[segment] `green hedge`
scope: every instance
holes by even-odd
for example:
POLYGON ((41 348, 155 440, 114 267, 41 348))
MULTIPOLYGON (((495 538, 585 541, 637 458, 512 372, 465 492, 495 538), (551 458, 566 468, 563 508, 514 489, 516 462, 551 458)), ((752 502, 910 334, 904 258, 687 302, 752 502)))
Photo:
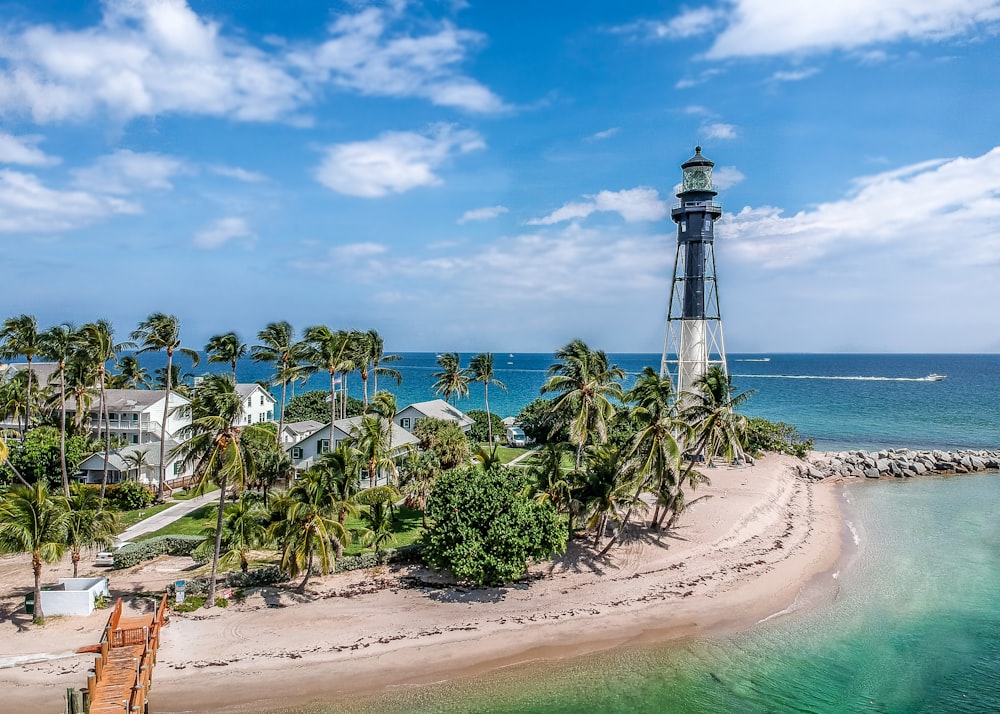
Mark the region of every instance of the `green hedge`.
POLYGON ((165 554, 170 555, 192 555, 196 547, 204 540, 204 536, 182 535, 165 535, 124 546, 115 553, 113 569, 122 569, 131 567, 142 561, 149 560, 165 554))
POLYGON ((346 556, 336 561, 335 572, 341 572, 375 567, 391 563, 414 562, 420 560, 420 552, 423 546, 419 542, 409 545, 394 549, 387 549, 377 553, 372 552, 353 556, 346 556))

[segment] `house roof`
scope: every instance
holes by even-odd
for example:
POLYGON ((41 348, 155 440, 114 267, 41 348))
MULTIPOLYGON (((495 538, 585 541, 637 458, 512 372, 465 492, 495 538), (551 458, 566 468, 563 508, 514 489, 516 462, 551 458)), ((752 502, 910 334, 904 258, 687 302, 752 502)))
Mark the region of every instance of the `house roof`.
POLYGON ((273 402, 277 401, 269 391, 257 383, 237 383, 236 388, 237 392, 244 398, 248 397, 256 391, 259 391, 264 394, 273 402))
MULTIPOLYGON (((43 385, 48 384, 50 380, 57 380, 58 371, 59 367, 57 362, 46 362, 32 361, 31 368, 38 382, 43 385)), ((16 372, 24 371, 28 366, 27 362, 21 363, 12 363, 0 365, 0 376, 6 375, 12 378, 16 372)))
MULTIPOLYGON (((153 443, 129 445, 110 452, 108 458, 109 468, 123 472, 128 470, 123 457, 140 451, 146 451, 145 459, 150 467, 159 467, 159 443, 153 443)), ((100 451, 93 454, 79 464, 76 469, 83 470, 103 470, 104 452, 100 451)), ((168 464, 170 460, 169 453, 180 444, 176 441, 168 439, 165 441, 168 464)))
POLYGON ((468 426, 476 423, 473 419, 461 411, 441 399, 431 400, 412 404, 400 411, 397 416, 408 409, 413 409, 417 411, 425 417, 457 422, 462 426, 468 426))
MULTIPOLYGON (((166 394, 166 390, 122 389, 106 389, 104 394, 108 412, 143 410, 163 400, 166 394)), ((171 404, 174 406, 188 404, 190 400, 175 392, 171 391, 171 404)), ((67 409, 76 409, 75 400, 70 396, 66 400, 67 409)))
MULTIPOLYGON (((393 446, 405 446, 418 444, 420 441, 409 432, 394 423, 390 422, 391 426, 391 437, 393 446)), ((350 434, 353 428, 359 426, 363 417, 361 415, 349 418, 337 420, 333 423, 336 430, 346 436, 350 434)), ((286 450, 301 445, 301 441, 312 437, 323 432, 329 432, 330 424, 328 423, 321 425, 306 436, 297 444, 289 445, 286 450)))
POLYGON ((300 421, 283 424, 283 428, 289 430, 298 435, 307 435, 313 433, 323 426, 321 422, 314 420, 303 420, 300 421))

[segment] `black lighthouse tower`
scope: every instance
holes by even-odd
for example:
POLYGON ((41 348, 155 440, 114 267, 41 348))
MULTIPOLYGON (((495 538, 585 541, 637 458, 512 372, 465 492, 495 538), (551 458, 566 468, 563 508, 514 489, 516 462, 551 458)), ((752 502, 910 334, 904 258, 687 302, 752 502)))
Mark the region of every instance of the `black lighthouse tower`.
POLYGON ((678 227, 674 270, 668 308, 666 336, 661 365, 661 375, 670 376, 677 395, 690 391, 694 383, 711 365, 718 365, 727 371, 716 274, 714 247, 714 226, 723 209, 714 199, 717 194, 712 185, 713 162, 702 155, 698 145, 693 156, 681 165, 683 176, 681 191, 676 195, 680 202, 671 210, 671 217, 678 227))

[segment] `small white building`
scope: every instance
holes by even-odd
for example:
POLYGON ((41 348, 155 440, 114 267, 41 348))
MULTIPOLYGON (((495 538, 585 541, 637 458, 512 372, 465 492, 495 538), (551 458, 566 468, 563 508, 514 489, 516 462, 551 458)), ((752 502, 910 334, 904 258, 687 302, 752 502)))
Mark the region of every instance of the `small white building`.
POLYGON ((242 424, 246 425, 262 423, 272 421, 277 401, 267 390, 257 383, 241 383, 236 385, 236 389, 243 399, 244 414, 242 424))
POLYGON ((303 420, 297 422, 287 423, 283 424, 282 433, 280 436, 280 442, 282 446, 289 446, 297 443, 319 429, 324 425, 320 422, 315 420, 303 420))
POLYGON ((475 423, 473 419, 455 407, 440 399, 412 404, 399 411, 393 418, 393 422, 402 429, 412 433, 417 421, 423 418, 435 418, 456 423, 463 432, 467 433, 475 423))
MULTIPOLYGON (((297 471, 303 471, 313 466, 322 454, 336 449, 344 441, 348 439, 361 423, 362 416, 334 421, 334 444, 330 445, 330 423, 323 425, 297 443, 286 448, 297 471)), ((410 433, 392 423, 391 434, 394 456, 401 455, 411 448, 419 444, 419 440, 410 433)))
POLYGON ((91 614, 96 606, 96 598, 101 597, 109 597, 108 577, 98 578, 60 578, 57 586, 42 589, 40 593, 41 605, 42 610, 46 617, 60 615, 86 616, 91 614))
MULTIPOLYGON (((120 389, 105 389, 105 399, 108 421, 106 426, 98 413, 100 407, 99 396, 94 396, 88 408, 90 430, 99 438, 103 438, 105 425, 113 436, 123 436, 130 444, 143 444, 159 440, 167 390, 120 389)), ((180 430, 191 423, 190 400, 172 390, 170 397, 166 431, 168 437, 175 437, 180 430)), ((65 405, 67 422, 72 421, 75 417, 77 406, 73 397, 68 395, 65 405)))
MULTIPOLYGON (((117 450, 112 450, 108 457, 108 484, 115 484, 127 481, 136 481, 152 487, 157 487, 159 483, 159 441, 149 443, 129 445, 117 450), (142 452, 145 465, 141 469, 130 463, 129 456, 142 452)), ((103 478, 104 464, 104 451, 93 454, 78 465, 76 478, 83 483, 92 484, 100 484, 103 478)), ((166 478, 168 482, 193 476, 193 465, 185 467, 181 456, 171 457, 171 451, 178 446, 178 442, 168 439, 165 448, 167 464, 166 478)))

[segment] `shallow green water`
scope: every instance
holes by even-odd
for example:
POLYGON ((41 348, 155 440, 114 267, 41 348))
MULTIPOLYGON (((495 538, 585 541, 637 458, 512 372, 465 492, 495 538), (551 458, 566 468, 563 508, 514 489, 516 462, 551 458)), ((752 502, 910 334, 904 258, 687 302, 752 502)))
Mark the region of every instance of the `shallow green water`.
POLYGON ((512 668, 475 680, 399 690, 363 701, 327 702, 309 712, 463 712, 502 713, 623 712, 991 712, 1000 711, 1000 475, 985 475, 852 484, 844 488, 845 516, 857 531, 861 546, 852 563, 836 577, 833 601, 809 612, 771 621, 751 632, 727 638, 699 639, 659 646, 615 651, 573 660, 512 668))

